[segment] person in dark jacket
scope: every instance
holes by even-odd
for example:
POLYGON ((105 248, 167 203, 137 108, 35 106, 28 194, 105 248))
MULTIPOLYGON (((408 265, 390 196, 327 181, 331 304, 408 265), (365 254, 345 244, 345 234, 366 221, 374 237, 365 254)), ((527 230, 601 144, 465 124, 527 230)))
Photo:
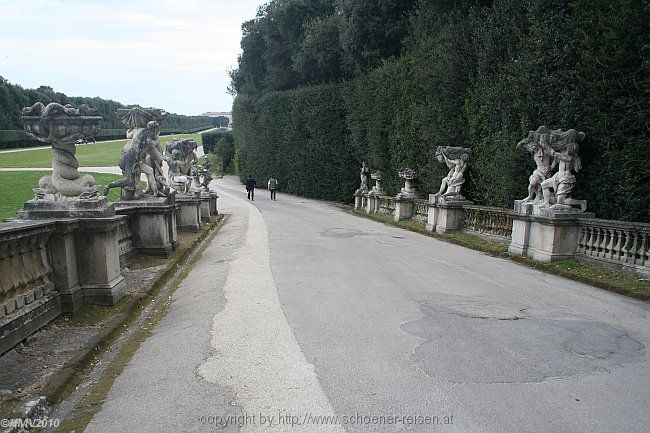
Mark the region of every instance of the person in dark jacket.
POLYGON ((247 193, 247 198, 254 201, 254 190, 256 186, 256 182, 254 178, 249 173, 249 175, 245 182, 247 193))

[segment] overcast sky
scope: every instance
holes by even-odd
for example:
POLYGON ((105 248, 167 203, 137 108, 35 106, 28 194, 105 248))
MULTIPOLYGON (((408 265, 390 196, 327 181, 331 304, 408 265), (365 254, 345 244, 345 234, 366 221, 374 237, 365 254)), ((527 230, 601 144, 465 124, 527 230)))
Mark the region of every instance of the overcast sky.
POLYGON ((170 112, 192 115, 210 111, 231 111, 232 97, 225 92, 228 82, 227 69, 236 66, 237 56, 240 52, 241 23, 254 17, 257 9, 266 0, 119 0, 103 1, 81 0, 0 0, 0 75, 11 82, 31 89, 45 84, 70 96, 97 96, 129 104, 158 107, 170 112))

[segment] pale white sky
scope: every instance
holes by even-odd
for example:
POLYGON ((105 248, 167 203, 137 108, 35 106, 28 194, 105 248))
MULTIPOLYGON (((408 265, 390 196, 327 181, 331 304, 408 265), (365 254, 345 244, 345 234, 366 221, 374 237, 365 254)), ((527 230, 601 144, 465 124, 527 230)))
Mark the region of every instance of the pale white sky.
POLYGON ((158 107, 170 112, 192 115, 210 111, 231 111, 232 97, 225 92, 229 81, 227 69, 236 66, 237 56, 240 52, 241 23, 254 17, 257 9, 265 0, 125 0, 103 1, 81 0, 0 0, 0 75, 11 82, 31 89, 45 84, 70 96, 97 96, 129 104, 158 107))

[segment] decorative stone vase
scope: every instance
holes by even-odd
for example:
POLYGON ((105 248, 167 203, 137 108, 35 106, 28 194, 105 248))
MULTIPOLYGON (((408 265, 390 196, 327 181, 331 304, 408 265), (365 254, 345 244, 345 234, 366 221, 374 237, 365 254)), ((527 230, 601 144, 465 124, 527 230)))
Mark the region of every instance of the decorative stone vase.
POLYGON ((405 186, 401 190, 397 197, 406 199, 417 198, 416 192, 413 183, 414 179, 418 176, 414 169, 406 168, 398 172, 398 176, 405 180, 405 186))
POLYGON ((93 177, 88 174, 81 176, 78 171, 79 164, 75 156, 76 150, 75 141, 81 138, 86 138, 96 135, 100 129, 101 116, 95 116, 95 111, 82 104, 78 109, 68 105, 64 106, 57 103, 51 103, 46 106, 39 102, 30 107, 23 108, 22 117, 26 133, 30 138, 43 142, 51 143, 53 152, 52 169, 52 175, 42 177, 39 182, 39 188, 35 190, 38 198, 50 197, 56 199, 61 196, 68 197, 88 198, 97 196, 99 187, 95 185, 93 177))

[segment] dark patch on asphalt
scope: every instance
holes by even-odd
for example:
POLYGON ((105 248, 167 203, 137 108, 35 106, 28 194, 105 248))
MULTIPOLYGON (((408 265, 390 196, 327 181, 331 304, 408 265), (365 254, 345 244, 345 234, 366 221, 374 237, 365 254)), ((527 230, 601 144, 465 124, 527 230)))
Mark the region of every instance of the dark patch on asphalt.
POLYGON ((338 228, 330 228, 332 229, 327 229, 321 232, 321 236, 329 238, 350 238, 358 236, 364 236, 369 234, 361 230, 357 230, 338 228))
POLYGON ((455 383, 533 383, 552 378, 564 378, 572 376, 607 372, 626 363, 645 361, 644 345, 630 336, 627 332, 602 322, 581 320, 537 318, 526 313, 529 307, 509 302, 494 302, 448 295, 435 300, 425 300, 418 303, 422 318, 403 324, 401 330, 424 339, 413 351, 412 359, 428 376, 455 383))

